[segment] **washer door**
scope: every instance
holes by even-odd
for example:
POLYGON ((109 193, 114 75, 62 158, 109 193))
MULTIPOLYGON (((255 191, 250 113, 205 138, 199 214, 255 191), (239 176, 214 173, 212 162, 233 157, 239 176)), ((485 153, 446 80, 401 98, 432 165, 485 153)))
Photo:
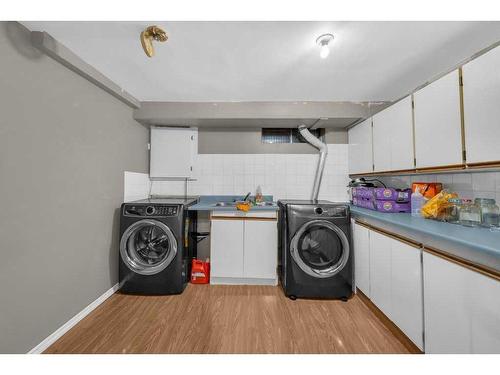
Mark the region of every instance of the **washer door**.
POLYGON ((168 226, 161 222, 154 220, 145 219, 134 223, 123 233, 120 243, 120 253, 122 259, 129 269, 136 273, 144 275, 153 275, 158 273, 165 269, 173 260, 177 252, 177 242, 172 232, 168 226))
POLYGON ((306 273, 311 276, 318 278, 326 278, 331 277, 339 273, 345 266, 348 260, 350 251, 349 242, 343 231, 333 223, 323 220, 313 220, 303 225, 296 233, 292 239, 290 249, 292 257, 298 266, 306 273))

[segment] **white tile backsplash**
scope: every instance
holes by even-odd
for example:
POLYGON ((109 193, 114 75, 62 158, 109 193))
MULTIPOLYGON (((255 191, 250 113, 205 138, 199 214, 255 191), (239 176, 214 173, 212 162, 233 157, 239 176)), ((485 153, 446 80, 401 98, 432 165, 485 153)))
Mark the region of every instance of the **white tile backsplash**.
POLYGON ((136 200, 144 199, 148 198, 149 194, 150 186, 150 182, 149 175, 145 173, 140 173, 125 171, 124 174, 124 202, 128 202, 136 200))
MULTIPOLYGON (((249 191, 255 194, 256 188, 260 185, 264 195, 273 195, 275 199, 309 199, 311 194, 318 156, 318 154, 199 154, 194 168, 195 180, 188 183, 188 194, 201 195, 226 195, 239 194, 244 195, 249 191)), ((337 144, 328 145, 329 153, 327 159, 319 198, 334 201, 347 201, 348 168, 347 145, 337 144)), ((183 195, 185 186, 183 181, 154 181, 151 190, 152 194, 167 195, 183 195)))
POLYGON ((459 173, 452 173, 424 175, 402 176, 381 177, 380 179, 389 186, 399 188, 411 187, 412 182, 439 182, 443 183, 444 188, 450 191, 458 193, 460 197, 472 199, 478 197, 495 199, 500 203, 500 172, 463 172, 459 173))

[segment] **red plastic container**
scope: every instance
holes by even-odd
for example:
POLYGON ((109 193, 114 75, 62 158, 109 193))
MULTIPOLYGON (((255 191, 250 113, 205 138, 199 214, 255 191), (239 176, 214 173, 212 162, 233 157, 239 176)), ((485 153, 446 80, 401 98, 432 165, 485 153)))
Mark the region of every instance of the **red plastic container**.
POLYGON ((210 263, 195 259, 193 259, 192 262, 191 279, 191 283, 196 284, 208 284, 210 279, 210 263))

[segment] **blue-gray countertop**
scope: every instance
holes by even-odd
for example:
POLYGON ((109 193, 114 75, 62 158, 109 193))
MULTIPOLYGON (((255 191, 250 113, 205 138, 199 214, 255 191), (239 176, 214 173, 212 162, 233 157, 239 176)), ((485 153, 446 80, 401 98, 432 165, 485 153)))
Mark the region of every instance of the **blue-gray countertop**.
POLYGON ((358 220, 412 239, 426 246, 433 247, 478 264, 500 271, 500 230, 477 227, 473 228, 411 216, 411 214, 403 213, 384 213, 357 207, 351 206, 352 216, 358 220))
MULTIPOLYGON (((198 203, 189 207, 189 210, 204 211, 225 211, 227 212, 236 211, 236 208, 233 206, 216 206, 216 202, 226 202, 230 203, 238 200, 242 200, 245 196, 237 195, 212 195, 210 196, 200 196, 198 203)), ((252 206, 249 212, 256 211, 275 211, 279 208, 275 204, 271 206, 252 206)), ((273 202, 273 196, 263 196, 264 202, 273 202)))

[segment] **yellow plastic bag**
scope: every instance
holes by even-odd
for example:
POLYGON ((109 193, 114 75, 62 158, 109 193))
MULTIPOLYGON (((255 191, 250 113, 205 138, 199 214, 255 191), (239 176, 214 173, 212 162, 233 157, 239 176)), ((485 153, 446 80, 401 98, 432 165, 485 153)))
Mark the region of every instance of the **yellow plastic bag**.
POLYGON ((459 196, 455 193, 451 193, 445 190, 443 190, 436 195, 423 205, 421 211, 423 217, 426 218, 442 220, 446 212, 446 209, 449 205, 448 199, 455 198, 459 196))
POLYGON ((250 210, 251 206, 252 205, 248 202, 238 202, 236 205, 237 210, 240 210, 244 212, 248 212, 250 210))

